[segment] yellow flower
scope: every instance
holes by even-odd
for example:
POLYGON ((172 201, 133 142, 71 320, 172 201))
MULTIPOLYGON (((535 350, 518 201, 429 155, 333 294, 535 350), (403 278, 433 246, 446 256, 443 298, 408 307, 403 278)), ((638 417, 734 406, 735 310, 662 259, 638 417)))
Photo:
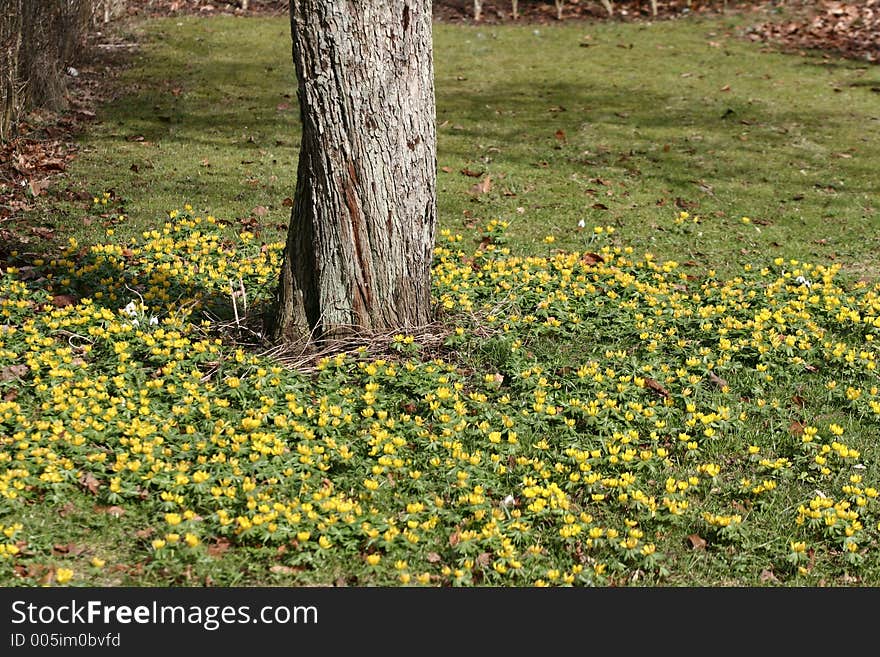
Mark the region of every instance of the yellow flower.
POLYGON ((106 564, 105 560, 98 557, 93 557, 90 562, 95 568, 101 568, 106 564))
POLYGON ((55 579, 58 584, 64 584, 70 581, 74 575, 74 571, 70 569, 66 568, 58 568, 55 573, 55 579))

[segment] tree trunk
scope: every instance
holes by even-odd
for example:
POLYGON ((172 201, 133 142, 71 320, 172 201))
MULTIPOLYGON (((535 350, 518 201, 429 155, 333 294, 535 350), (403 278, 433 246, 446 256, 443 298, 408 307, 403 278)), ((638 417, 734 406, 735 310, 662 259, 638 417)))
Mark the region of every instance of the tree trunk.
POLYGON ((20 82, 17 74, 19 54, 21 47, 21 0, 12 0, 4 8, 0 14, 0 143, 10 137, 20 104, 19 92, 20 88, 20 82))
POLYGON ((436 220, 436 144, 431 23, 431 0, 290 0, 293 51, 302 124, 296 191, 275 305, 268 318, 268 334, 274 341, 307 347, 310 342, 366 331, 408 330, 427 324, 431 318, 430 279, 436 220))
POLYGON ((23 107, 39 107, 55 110, 63 109, 67 105, 66 96, 65 72, 68 65, 74 60, 82 44, 81 39, 91 16, 91 6, 88 0, 21 0, 21 47, 18 64, 18 77, 23 86, 23 107))

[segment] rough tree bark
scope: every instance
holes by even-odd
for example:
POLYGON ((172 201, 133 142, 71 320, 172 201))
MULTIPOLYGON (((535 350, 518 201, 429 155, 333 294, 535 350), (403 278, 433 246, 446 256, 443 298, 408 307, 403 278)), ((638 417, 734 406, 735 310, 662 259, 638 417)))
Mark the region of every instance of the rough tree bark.
POLYGON ((436 223, 436 141, 432 43, 431 0, 290 0, 293 51, 303 132, 294 202, 274 309, 268 314, 267 331, 272 341, 306 347, 320 339, 344 337, 362 331, 404 330, 428 324, 431 315, 430 278, 436 223))
POLYGON ((0 142, 9 138, 19 107, 19 94, 21 84, 17 76, 19 55, 21 47, 21 0, 12 0, 0 8, 0 142))

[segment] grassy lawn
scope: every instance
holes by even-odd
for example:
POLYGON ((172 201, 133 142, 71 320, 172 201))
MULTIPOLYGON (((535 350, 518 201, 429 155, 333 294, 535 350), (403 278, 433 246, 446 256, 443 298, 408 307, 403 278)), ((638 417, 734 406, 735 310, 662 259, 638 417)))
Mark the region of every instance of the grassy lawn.
MULTIPOLYGON (((550 233, 559 248, 584 248, 578 224, 617 226, 620 235, 662 257, 730 275, 743 263, 774 257, 840 262, 855 274, 875 277, 877 196, 873 165, 880 156, 880 121, 872 88, 880 84, 877 68, 841 60, 773 54, 735 36, 743 20, 673 21, 651 24, 564 24, 557 26, 474 27, 439 25, 435 26, 440 225, 471 235, 470 226, 493 219, 507 219, 512 247, 523 254, 550 233), (462 169, 492 177, 487 194, 469 194, 477 178, 460 174, 462 169), (674 224, 681 209, 693 216, 684 226, 674 224)), ((117 237, 134 235, 185 202, 237 226, 262 226, 268 239, 285 231, 289 212, 281 202, 292 194, 298 145, 298 117, 286 19, 183 18, 150 22, 137 30, 144 47, 123 79, 123 93, 100 112, 101 123, 85 136, 72 175, 77 184, 96 195, 111 189, 127 219, 117 227, 117 237)), ((86 244, 104 237, 81 222, 89 203, 65 207, 69 232, 86 244)))
POLYGON ((293 184, 299 130, 285 19, 171 19, 136 26, 141 49, 82 144, 65 183, 98 199, 43 207, 37 219, 55 226, 64 252, 4 271, 0 285, 0 585, 398 585, 767 586, 876 585, 880 580, 880 387, 876 367, 880 323, 874 170, 880 160, 875 69, 857 63, 770 53, 736 37, 741 18, 711 21, 507 27, 435 26, 440 228, 433 281, 442 333, 406 336, 296 369, 272 358, 235 319, 229 285, 244 288, 252 320, 273 290, 293 184))

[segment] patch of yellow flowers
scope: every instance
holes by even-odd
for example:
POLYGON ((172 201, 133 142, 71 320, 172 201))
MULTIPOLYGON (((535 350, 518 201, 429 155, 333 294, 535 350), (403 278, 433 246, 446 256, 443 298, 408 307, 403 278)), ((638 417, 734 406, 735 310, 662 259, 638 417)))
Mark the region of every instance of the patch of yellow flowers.
MULTIPOLYGON (((112 504, 144 505, 160 530, 147 548, 157 558, 180 559, 220 537, 242 544, 284 543, 315 556, 341 551, 394 582, 409 584, 595 585, 628 568, 658 572, 677 535, 722 529, 766 531, 762 523, 782 523, 802 546, 863 557, 876 551, 867 539, 878 523, 876 466, 843 437, 876 428, 880 415, 876 366, 880 310, 879 288, 860 283, 846 290, 835 281, 839 269, 784 261, 727 281, 694 281, 673 262, 659 263, 650 253, 637 260, 631 247, 604 246, 597 253, 518 257, 494 243, 505 227, 496 221, 476 253, 461 250, 462 237, 443 231, 435 251, 434 294, 456 346, 474 335, 490 336, 500 355, 475 372, 449 359, 377 358, 364 351, 322 359, 313 378, 228 342, 205 317, 230 303, 230 288, 252 290, 252 305, 270 296, 280 264, 281 244, 258 245, 250 232, 230 244, 214 220, 183 213, 131 243, 71 247, 44 267, 46 285, 33 287, 11 266, 0 279, 0 517, 0 558, 21 558, 13 538, 22 530, 25 507, 43 492, 85 490, 112 504), (805 416, 794 432, 789 425, 792 403, 778 394, 788 381, 808 382, 843 413, 831 423, 805 416), (786 483, 801 480, 829 496, 811 497, 782 517, 761 515, 769 495, 804 495, 786 483), (570 346, 570 366, 554 366, 529 352, 547 342, 570 346), (53 303, 63 295, 75 296, 75 303, 53 303)), ((392 343, 417 347, 414 337, 400 334, 392 343)))

